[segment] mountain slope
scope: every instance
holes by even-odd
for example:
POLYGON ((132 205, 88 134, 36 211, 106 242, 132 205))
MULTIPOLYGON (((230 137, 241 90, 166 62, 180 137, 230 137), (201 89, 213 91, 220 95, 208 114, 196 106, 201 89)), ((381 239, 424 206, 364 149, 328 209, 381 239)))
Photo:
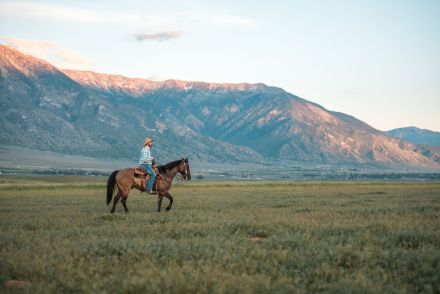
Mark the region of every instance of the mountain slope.
POLYGON ((96 73, 66 70, 65 73, 80 84, 105 94, 114 99, 129 98, 140 103, 139 107, 148 112, 149 108, 154 110, 160 120, 166 125, 176 120, 198 133, 234 144, 243 145, 253 149, 266 158, 277 158, 306 161, 329 162, 401 162, 430 165, 432 161, 420 152, 414 151, 415 147, 398 139, 394 139, 349 115, 328 111, 322 107, 293 95, 275 87, 269 87, 262 84, 221 84, 170 80, 162 82, 155 82, 96 73))
POLYGON ((153 134, 161 145, 156 157, 177 158, 194 154, 195 159, 220 161, 226 156, 238 161, 258 160, 259 155, 249 148, 236 146, 210 138, 204 138, 184 126, 175 123, 165 126, 132 103, 119 103, 118 100, 125 98, 110 96, 82 86, 45 61, 21 53, 7 46, 0 46, 0 122, 2 130, 0 137, 1 144, 18 146, 44 150, 101 157, 124 158, 136 159, 145 136, 153 134))
POLYGON ((399 138, 413 144, 428 145, 440 147, 440 132, 437 132, 425 129, 421 129, 416 127, 407 127, 403 128, 399 128, 387 131, 386 133, 390 136, 399 138))
POLYGON ((0 143, 38 149, 103 157, 137 158, 142 139, 148 135, 157 139, 157 158, 172 158, 190 155, 193 159, 217 162, 228 161, 265 161, 271 158, 315 162, 353 162, 357 163, 374 162, 402 163, 412 165, 437 166, 437 154, 425 154, 413 145, 396 138, 392 138, 349 115, 330 111, 318 105, 288 93, 281 89, 260 84, 226 84, 170 80, 158 82, 83 71, 60 70, 43 61, 23 54, 7 46, 0 46, 1 59, 0 64, 0 105, 2 133, 0 137, 0 143))

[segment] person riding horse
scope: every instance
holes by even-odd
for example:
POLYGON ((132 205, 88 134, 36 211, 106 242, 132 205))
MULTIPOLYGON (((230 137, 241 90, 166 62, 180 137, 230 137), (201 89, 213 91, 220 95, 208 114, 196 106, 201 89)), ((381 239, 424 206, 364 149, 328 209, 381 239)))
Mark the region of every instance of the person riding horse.
POLYGON ((150 176, 146 186, 146 192, 149 194, 157 194, 157 192, 151 190, 155 181, 156 175, 155 171, 153 170, 152 166, 155 160, 151 153, 151 149, 153 145, 154 140, 150 138, 146 138, 144 141, 144 146, 141 152, 139 163, 140 167, 142 167, 150 176))
MULTIPOLYGON (((126 212, 128 214, 127 201, 131 189, 135 188, 140 191, 144 191, 146 184, 142 180, 135 176, 137 168, 124 168, 126 169, 116 170, 111 173, 107 181, 107 205, 109 205, 113 198, 113 205, 111 210, 111 214, 115 212, 116 205, 120 199, 126 212), (114 196, 114 191, 117 186, 117 192, 114 196)), ((190 167, 188 158, 181 158, 181 159, 173 161, 158 167, 158 175, 159 179, 156 184, 158 199, 158 212, 162 211, 161 210, 163 196, 169 200, 169 204, 166 208, 166 212, 171 209, 173 202, 173 198, 169 191, 171 188, 173 180, 178 173, 182 174, 183 180, 190 181, 191 177, 190 167)))

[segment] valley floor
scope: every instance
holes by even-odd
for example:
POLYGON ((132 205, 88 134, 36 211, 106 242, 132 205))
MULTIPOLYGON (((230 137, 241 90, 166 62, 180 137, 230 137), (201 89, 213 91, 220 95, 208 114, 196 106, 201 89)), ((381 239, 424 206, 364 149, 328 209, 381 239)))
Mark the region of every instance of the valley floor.
POLYGON ((440 292, 440 183, 394 183, 384 182, 360 183, 338 182, 178 182, 171 191, 175 200, 171 212, 156 213, 157 198, 133 190, 128 199, 129 214, 123 213, 122 205, 118 204, 116 213, 111 215, 105 203, 105 178, 81 177, 36 177, 24 179, 19 177, 1 176, 0 181, 0 292, 13 291, 14 284, 37 293, 84 292, 89 293, 104 292, 119 293, 123 292, 236 293, 275 292, 284 293, 347 292, 395 293, 440 292))

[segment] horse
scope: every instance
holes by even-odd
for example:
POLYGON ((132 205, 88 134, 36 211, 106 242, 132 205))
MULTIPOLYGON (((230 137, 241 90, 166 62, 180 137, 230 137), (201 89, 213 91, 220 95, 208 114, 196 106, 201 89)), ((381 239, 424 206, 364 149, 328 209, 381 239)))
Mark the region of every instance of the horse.
MULTIPOLYGON (((171 209, 173 202, 173 197, 169 192, 173 180, 177 173, 181 174, 184 180, 191 180, 190 168, 188 158, 184 158, 162 165, 156 166, 153 168, 158 175, 155 184, 158 195, 158 207, 157 211, 160 212, 163 197, 165 197, 169 200, 169 204, 166 208, 167 212, 171 209)), ((121 199, 125 212, 128 213, 129 211, 126 204, 129 192, 134 188, 135 188, 143 192, 142 179, 135 177, 135 168, 127 168, 113 171, 109 177, 107 183, 107 205, 109 205, 113 197, 116 184, 118 190, 114 198, 113 205, 110 213, 114 213, 117 202, 121 199)))

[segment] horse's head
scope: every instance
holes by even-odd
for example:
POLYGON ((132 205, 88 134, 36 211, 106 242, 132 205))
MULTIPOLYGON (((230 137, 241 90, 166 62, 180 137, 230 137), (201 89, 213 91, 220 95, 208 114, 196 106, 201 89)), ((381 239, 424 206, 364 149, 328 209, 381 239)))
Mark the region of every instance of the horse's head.
POLYGON ((178 172, 182 175, 183 179, 188 181, 191 180, 190 168, 188 158, 184 159, 182 159, 179 165, 179 169, 178 172))

